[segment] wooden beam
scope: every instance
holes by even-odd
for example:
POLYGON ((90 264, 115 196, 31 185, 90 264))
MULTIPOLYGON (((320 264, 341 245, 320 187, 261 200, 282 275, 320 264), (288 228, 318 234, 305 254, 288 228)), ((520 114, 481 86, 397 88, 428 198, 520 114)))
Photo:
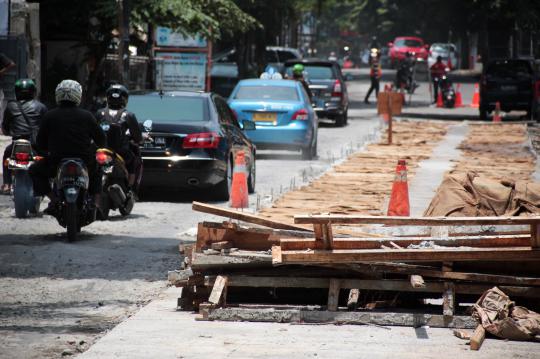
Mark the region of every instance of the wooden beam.
MULTIPOLYGON (((442 295, 443 303, 443 316, 450 317, 454 315, 456 302, 455 297, 455 287, 453 282, 444 282, 444 291, 442 295)), ((448 272, 452 271, 453 267, 453 262, 443 262, 442 269, 443 272, 448 272)))
POLYGON ((444 271, 438 270, 432 267, 399 263, 363 263, 359 264, 348 265, 347 268, 355 269, 361 272, 382 272, 408 274, 406 275, 417 274, 426 277, 477 282, 483 282, 495 285, 537 286, 540 286, 540 278, 525 277, 521 277, 505 275, 475 273, 462 272, 444 271))
POLYGON ((340 280, 338 279, 332 278, 329 282, 328 301, 327 306, 327 310, 332 311, 337 311, 338 309, 340 289, 340 280))
MULTIPOLYGON (((329 278, 297 277, 288 277, 252 276, 228 275, 228 287, 276 288, 317 288, 324 289, 329 288, 329 278)), ((340 283, 340 289, 380 290, 387 291, 418 292, 439 294, 444 291, 444 283, 439 281, 431 281, 425 282, 425 287, 421 288, 412 288, 408 280, 379 280, 349 279, 341 278, 340 283)), ((502 286, 498 287, 508 295, 525 298, 540 298, 540 288, 534 287, 502 286)), ((465 284, 455 283, 455 292, 458 294, 469 294, 478 295, 493 287, 491 284, 465 284)), ((206 286, 212 286, 216 277, 209 276, 205 282, 206 286)))
POLYGON ((478 351, 481 347, 485 338, 485 330, 481 324, 479 324, 476 328, 470 339, 470 349, 478 351))
POLYGON ((540 216, 530 217, 436 217, 399 217, 387 216, 337 215, 298 215, 294 217, 295 224, 313 224, 317 223, 321 224, 325 223, 342 224, 378 224, 408 226, 442 226, 465 225, 523 225, 540 224, 540 216))
POLYGON ((432 262, 449 261, 475 261, 479 260, 504 261, 523 261, 540 260, 540 251, 531 250, 530 247, 508 247, 506 248, 459 248, 399 250, 374 249, 372 250, 343 250, 281 251, 281 260, 273 258, 274 264, 299 264, 303 265, 324 264, 345 264, 374 261, 432 262))
POLYGON ((213 286, 213 288, 208 300, 211 304, 218 305, 223 301, 224 303, 225 301, 226 293, 226 289, 228 280, 227 276, 223 276, 219 275, 220 276, 217 276, 213 286))
POLYGON ((299 226, 292 225, 285 223, 275 221, 248 213, 242 212, 221 207, 215 206, 210 205, 199 202, 192 202, 192 208, 193 210, 201 212, 238 220, 271 228, 279 229, 303 231, 311 231, 299 226))
POLYGON ((326 249, 332 249, 333 247, 333 237, 331 224, 314 224, 314 230, 315 238, 316 242, 321 243, 323 248, 326 249))
POLYGON ((531 224, 531 248, 532 248, 536 250, 540 250, 540 225, 538 224, 531 224))
MULTIPOLYGON (((379 249, 383 246, 394 246, 392 242, 396 245, 402 248, 406 248, 411 245, 417 245, 425 241, 429 241, 436 245, 440 246, 457 247, 461 246, 468 247, 525 247, 530 245, 531 240, 531 236, 527 234, 525 235, 481 235, 452 237, 448 239, 444 239, 429 237, 392 237, 376 238, 372 237, 364 238, 333 238, 333 249, 379 249)), ((322 243, 313 238, 286 238, 280 238, 279 242, 283 250, 325 249, 322 243)))

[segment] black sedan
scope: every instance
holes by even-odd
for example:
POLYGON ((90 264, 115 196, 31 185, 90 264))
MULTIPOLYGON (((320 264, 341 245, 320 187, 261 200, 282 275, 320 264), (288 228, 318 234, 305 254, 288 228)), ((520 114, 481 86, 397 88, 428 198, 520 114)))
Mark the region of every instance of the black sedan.
POLYGON ((216 197, 223 200, 228 200, 231 186, 236 153, 244 150, 248 177, 248 189, 251 194, 255 191, 256 166, 255 161, 255 147, 242 130, 255 130, 255 123, 245 120, 240 124, 224 99, 212 93, 176 91, 162 93, 154 92, 133 94, 129 99, 128 110, 132 111, 144 127, 151 127, 149 137, 141 148, 144 165, 142 188, 152 187, 184 189, 205 188, 212 188, 216 197))

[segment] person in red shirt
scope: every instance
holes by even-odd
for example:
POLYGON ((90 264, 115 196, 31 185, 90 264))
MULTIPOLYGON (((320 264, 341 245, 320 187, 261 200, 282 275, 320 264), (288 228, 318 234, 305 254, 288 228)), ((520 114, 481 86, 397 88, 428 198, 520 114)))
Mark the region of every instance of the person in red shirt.
POLYGON ((447 69, 447 65, 442 62, 442 57, 438 55, 436 62, 430 67, 431 76, 433 83, 434 98, 433 102, 435 103, 437 101, 439 86, 440 79, 446 74, 447 69))
POLYGON ((377 99, 379 91, 379 84, 382 73, 380 64, 379 59, 379 55, 378 51, 372 51, 370 55, 369 61, 370 65, 370 75, 371 85, 366 95, 364 102, 367 104, 369 103, 369 98, 374 89, 377 99))

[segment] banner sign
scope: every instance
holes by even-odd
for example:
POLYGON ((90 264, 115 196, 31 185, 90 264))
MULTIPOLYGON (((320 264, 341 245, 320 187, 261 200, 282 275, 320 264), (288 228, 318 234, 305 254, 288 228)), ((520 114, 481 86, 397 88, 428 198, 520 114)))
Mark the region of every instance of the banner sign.
POLYGON ((198 47, 202 48, 207 46, 207 41, 199 36, 194 37, 186 36, 180 33, 174 32, 169 28, 163 27, 157 27, 156 32, 156 45, 159 47, 198 47))
POLYGON ((155 52, 156 68, 156 76, 155 81, 157 90, 170 91, 184 90, 199 91, 203 91, 205 88, 207 57, 207 53, 195 53, 155 52))

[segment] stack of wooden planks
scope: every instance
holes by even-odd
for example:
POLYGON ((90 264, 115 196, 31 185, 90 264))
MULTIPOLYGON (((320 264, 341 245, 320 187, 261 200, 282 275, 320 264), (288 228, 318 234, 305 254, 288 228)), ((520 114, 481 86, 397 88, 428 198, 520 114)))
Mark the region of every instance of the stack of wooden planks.
POLYGON ((534 300, 540 298, 540 238, 539 233, 540 217, 446 218, 416 218, 322 215, 295 216, 295 224, 284 223, 253 215, 195 202, 192 207, 196 210, 244 222, 250 225, 229 221, 199 223, 196 244, 181 249, 186 258, 183 270, 170 272, 169 281, 184 288, 178 306, 186 310, 198 310, 202 320, 240 320, 294 322, 319 322, 446 327, 476 328, 476 324, 458 303, 472 303, 485 291, 496 285, 513 297, 534 300), (431 227, 431 235, 420 229, 416 235, 399 236, 376 233, 378 226, 373 233, 362 238, 333 234, 333 224, 364 225, 363 230, 371 229, 365 225, 422 228, 431 227), (439 299, 441 303, 434 307, 421 304, 427 298, 439 299), (503 229, 497 232, 476 230, 478 226, 503 229), (300 224, 311 226, 312 230, 307 229, 300 224), (450 228, 459 228, 459 232, 453 232, 450 228))

